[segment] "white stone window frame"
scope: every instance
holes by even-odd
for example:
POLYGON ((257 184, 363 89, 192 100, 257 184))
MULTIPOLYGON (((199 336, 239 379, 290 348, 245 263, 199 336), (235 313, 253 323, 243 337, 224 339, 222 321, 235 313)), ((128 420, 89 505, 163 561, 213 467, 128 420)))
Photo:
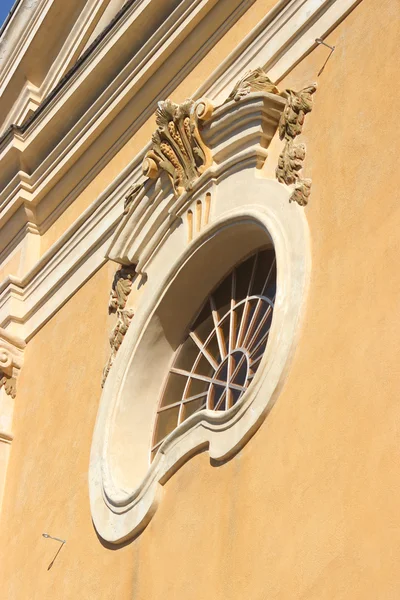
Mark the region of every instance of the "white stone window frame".
POLYGON ((308 226, 303 207, 289 201, 292 190, 274 180, 265 178, 259 168, 266 156, 265 127, 263 111, 254 111, 259 102, 269 103, 268 94, 257 94, 243 102, 241 106, 221 107, 209 127, 209 144, 217 163, 202 175, 192 191, 176 202, 166 184, 157 199, 160 212, 155 220, 157 227, 149 228, 155 241, 164 221, 172 222, 171 212, 184 220, 179 227, 172 227, 161 243, 153 243, 153 252, 143 245, 139 248, 135 235, 127 245, 122 231, 112 245, 125 261, 129 257, 140 265, 148 278, 133 319, 104 386, 93 440, 89 479, 91 510, 94 524, 100 536, 111 543, 119 543, 138 534, 152 518, 162 497, 164 483, 183 463, 200 450, 208 451, 211 460, 220 461, 229 459, 242 448, 261 424, 274 404, 285 382, 297 337, 309 279, 310 259, 308 226), (156 315, 169 292, 192 264, 194 269, 207 255, 210 260, 216 249, 226 247, 230 238, 237 242, 232 247, 232 261, 226 271, 252 250, 262 247, 269 239, 275 250, 277 269, 277 293, 269 342, 254 380, 239 402, 226 412, 205 411, 191 416, 170 434, 150 464, 149 446, 160 395, 151 386, 162 385, 167 371, 166 363, 158 370, 157 346, 160 336, 156 315), (185 219, 186 210, 195 213, 196 202, 204 200, 207 193, 211 201, 208 223, 199 228, 192 240, 188 241, 185 219), (152 363, 151 384, 149 370, 144 371, 145 363, 152 363), (147 416, 136 410, 135 406, 147 411, 147 416), (241 109, 247 119, 240 121, 241 109), (225 132, 221 138, 221 122, 225 132), (251 111, 258 113, 253 120, 251 111))

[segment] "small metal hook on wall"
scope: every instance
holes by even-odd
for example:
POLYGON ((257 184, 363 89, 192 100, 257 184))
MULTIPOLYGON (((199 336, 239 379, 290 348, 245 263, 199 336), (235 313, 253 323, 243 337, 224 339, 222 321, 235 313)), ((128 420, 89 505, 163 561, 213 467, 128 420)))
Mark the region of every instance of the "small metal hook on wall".
POLYGON ((330 45, 325 42, 320 38, 316 38, 315 41, 318 45, 323 45, 331 50, 330 51, 330 52, 322 67, 318 73, 317 76, 318 77, 321 75, 328 61, 336 47, 330 45))
POLYGON ((67 541, 56 537, 54 537, 46 533, 43 533, 42 536, 47 539, 51 539, 61 543, 59 544, 61 544, 53 559, 49 565, 47 570, 50 570, 54 563, 59 553, 66 542, 67 541))

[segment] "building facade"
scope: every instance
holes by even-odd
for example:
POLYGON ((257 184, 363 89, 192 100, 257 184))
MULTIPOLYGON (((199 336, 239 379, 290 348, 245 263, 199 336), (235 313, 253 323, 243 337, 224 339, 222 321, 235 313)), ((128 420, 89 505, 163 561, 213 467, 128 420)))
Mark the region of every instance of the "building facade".
POLYGON ((399 318, 397 154, 394 111, 398 88, 400 7, 395 0, 93 0, 21 0, 16 2, 0 33, 0 582, 6 600, 88 599, 133 600, 346 599, 397 600, 400 594, 400 520, 398 508, 400 410, 398 400, 399 318))

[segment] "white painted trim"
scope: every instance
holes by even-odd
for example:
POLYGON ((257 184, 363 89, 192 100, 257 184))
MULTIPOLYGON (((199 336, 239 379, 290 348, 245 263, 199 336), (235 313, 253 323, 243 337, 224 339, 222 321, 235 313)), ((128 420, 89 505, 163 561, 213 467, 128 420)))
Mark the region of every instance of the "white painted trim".
MULTIPOLYGON (((102 248, 107 248, 110 238, 121 218, 124 195, 129 188, 140 176, 140 165, 147 146, 131 162, 112 183, 38 262, 34 268, 23 278, 9 277, 0 284, 0 325, 28 340, 62 305, 105 261, 102 248)), ((318 20, 312 24, 314 36, 322 37, 339 22, 359 0, 337 0, 330 3, 330 8, 321 15, 323 22, 320 30, 318 20)), ((257 60, 260 45, 257 41, 264 33, 261 22, 226 61, 232 64, 231 70, 249 46, 252 50, 251 60, 257 60)), ((196 95, 202 91, 211 96, 230 92, 232 72, 227 78, 219 67, 196 95), (220 79, 226 83, 218 84, 220 79)), ((288 54, 284 67, 285 71, 296 64, 298 55, 297 50, 295 54, 288 54)), ((274 14, 272 20, 266 17, 264 25, 270 27, 270 37, 274 36, 274 19, 280 19, 280 13, 274 14)), ((281 40, 283 47, 287 49, 287 39, 296 38, 296 30, 286 30, 286 40, 281 40)), ((297 6, 297 0, 281 2, 281 6, 288 10, 290 5, 297 6)), ((238 75, 248 68, 241 62, 236 68, 238 75)), ((306 38, 304 47, 312 48, 306 38)), ((305 36, 307 32, 303 27, 301 36, 305 36)), ((300 35, 297 44, 302 40, 300 35)))

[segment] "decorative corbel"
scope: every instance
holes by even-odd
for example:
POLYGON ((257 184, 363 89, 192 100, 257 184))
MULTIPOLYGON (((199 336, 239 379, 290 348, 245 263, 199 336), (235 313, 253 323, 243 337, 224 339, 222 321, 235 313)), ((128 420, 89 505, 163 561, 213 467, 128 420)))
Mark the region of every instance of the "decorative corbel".
POLYGON ((313 103, 312 96, 318 87, 314 83, 298 92, 288 89, 281 92, 269 78, 262 68, 258 68, 245 74, 235 86, 226 101, 239 101, 252 92, 265 92, 275 94, 287 99, 286 105, 279 122, 279 133, 280 139, 285 141, 284 148, 279 157, 276 172, 277 179, 281 183, 294 186, 290 201, 295 201, 302 206, 307 204, 311 189, 311 179, 303 179, 300 173, 303 167, 306 149, 304 144, 294 142, 295 138, 301 134, 305 116, 307 113, 311 112, 313 103))
POLYGON ((11 334, 2 328, 0 328, 0 388, 4 387, 6 393, 15 399, 16 394, 16 382, 18 375, 23 363, 23 353, 26 345, 23 340, 11 334))

